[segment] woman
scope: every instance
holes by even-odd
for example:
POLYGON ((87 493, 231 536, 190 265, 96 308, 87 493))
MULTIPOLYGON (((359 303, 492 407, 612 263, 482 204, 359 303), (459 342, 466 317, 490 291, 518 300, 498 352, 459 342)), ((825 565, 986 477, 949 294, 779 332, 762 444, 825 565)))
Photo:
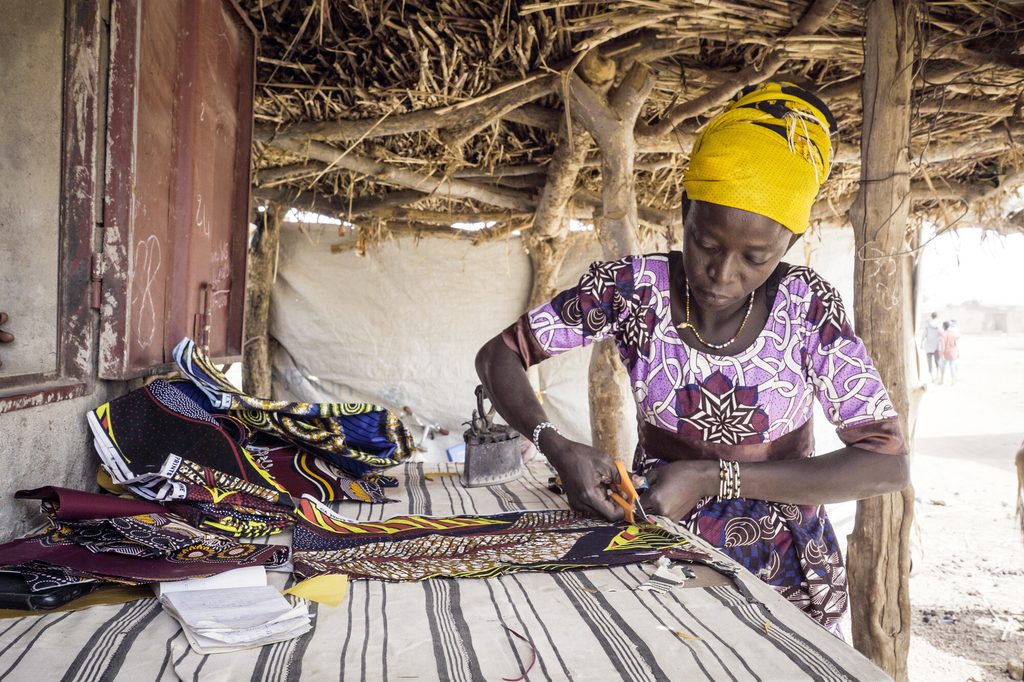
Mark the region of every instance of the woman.
POLYGON ((807 227, 811 206, 829 170, 834 119, 821 100, 789 84, 768 83, 746 90, 706 127, 696 142, 685 178, 683 252, 627 257, 619 261, 594 263, 576 286, 529 312, 481 349, 476 367, 499 412, 514 428, 529 436, 560 474, 571 507, 613 520, 622 514, 606 497, 606 482, 616 478, 611 455, 565 437, 548 420, 527 379, 525 368, 553 355, 612 336, 629 373, 637 410, 639 442, 633 466, 651 482, 641 501, 646 512, 677 518, 771 585, 825 627, 836 633, 847 602, 844 570, 836 538, 821 504, 863 498, 900 489, 908 485, 908 463, 897 415, 862 343, 850 326, 836 290, 810 269, 780 262, 807 227), (817 397, 846 447, 813 458, 812 401, 817 397))

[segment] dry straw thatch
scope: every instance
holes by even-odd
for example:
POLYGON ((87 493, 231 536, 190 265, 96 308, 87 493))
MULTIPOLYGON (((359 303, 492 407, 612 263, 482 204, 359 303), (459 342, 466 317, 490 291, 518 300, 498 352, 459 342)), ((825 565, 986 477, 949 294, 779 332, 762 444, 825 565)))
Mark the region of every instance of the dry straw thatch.
MULTIPOLYGON (((789 80, 819 92, 839 119, 837 162, 814 218, 842 223, 859 181, 860 93, 865 18, 863 2, 752 0, 656 0, 515 2, 511 0, 247 0, 244 4, 260 34, 256 102, 257 133, 255 182, 258 196, 351 220, 359 226, 361 243, 396 233, 462 234, 447 227, 453 222, 486 221, 495 225, 473 239, 501 238, 514 229, 550 237, 565 233, 569 216, 589 221, 601 205, 601 165, 598 148, 565 106, 573 72, 598 89, 621 82, 634 64, 647 64, 654 81, 636 123, 636 186, 641 224, 656 231, 676 220, 682 170, 695 133, 740 87, 769 78, 789 80)), ((1022 184, 1024 61, 1024 7, 1020 2, 966 1, 920 2, 914 99, 911 198, 916 218, 929 217, 944 225, 978 224, 1004 231, 1022 229, 1024 216, 1013 213, 1011 197, 1022 184)))

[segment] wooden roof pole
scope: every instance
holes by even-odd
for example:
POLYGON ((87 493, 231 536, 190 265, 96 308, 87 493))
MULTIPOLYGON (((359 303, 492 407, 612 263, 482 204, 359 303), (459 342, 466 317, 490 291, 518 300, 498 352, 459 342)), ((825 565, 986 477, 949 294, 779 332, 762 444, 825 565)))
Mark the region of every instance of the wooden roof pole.
MULTIPOLYGON (((916 12, 914 0, 872 0, 868 3, 864 60, 862 156, 859 192, 850 211, 856 246, 854 311, 856 326, 887 388, 908 439, 911 407, 909 388, 916 363, 906 362, 913 351, 911 265, 906 242, 906 227, 910 204, 910 123, 916 12)), ((911 616, 908 589, 909 563, 909 538, 913 509, 913 489, 909 486, 906 490, 859 501, 854 532, 848 538, 848 566, 854 646, 898 681, 908 680, 907 659, 911 629, 911 616)))

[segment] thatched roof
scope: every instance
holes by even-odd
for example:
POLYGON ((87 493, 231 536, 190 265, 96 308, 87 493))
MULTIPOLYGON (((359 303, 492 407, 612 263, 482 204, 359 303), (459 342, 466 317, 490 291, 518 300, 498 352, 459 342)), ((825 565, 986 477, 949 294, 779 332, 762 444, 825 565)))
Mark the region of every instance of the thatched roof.
MULTIPOLYGON (((865 18, 863 2, 754 0, 656 0, 519 2, 512 0, 246 0, 247 9, 260 34, 256 100, 257 143, 255 185, 260 196, 348 219, 370 233, 447 230, 452 221, 497 220, 490 234, 499 235, 557 217, 560 224, 541 226, 548 235, 564 230, 567 216, 587 220, 600 203, 601 172, 597 147, 576 122, 571 144, 559 132, 573 116, 565 108, 573 72, 600 93, 609 75, 617 85, 637 62, 648 65, 654 81, 635 126, 637 187, 641 224, 653 227, 676 221, 681 176, 695 132, 742 86, 769 78, 789 80, 818 91, 839 119, 837 163, 814 216, 842 222, 859 180, 860 96, 865 18), (559 199, 551 169, 570 176, 566 213, 538 210, 538 204, 559 199)), ((915 81, 912 155, 914 215, 1012 230, 1024 225, 1021 215, 1008 213, 1006 197, 1022 183, 1024 63, 1024 2, 966 1, 921 3, 915 81)))

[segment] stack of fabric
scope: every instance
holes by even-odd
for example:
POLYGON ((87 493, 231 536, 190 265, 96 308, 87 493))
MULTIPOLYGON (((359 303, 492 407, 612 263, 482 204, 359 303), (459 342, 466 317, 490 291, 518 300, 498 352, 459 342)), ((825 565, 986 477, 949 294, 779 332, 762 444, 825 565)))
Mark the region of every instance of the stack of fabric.
POLYGON ((76 596, 98 584, 111 583, 133 585, 208 576, 244 566, 259 565, 272 568, 284 565, 289 559, 289 549, 283 546, 242 544, 232 539, 195 528, 156 503, 53 487, 17 492, 17 498, 41 500, 41 510, 49 519, 48 527, 39 532, 0 546, 0 570, 8 577, 18 577, 25 596, 42 595, 74 586, 86 588, 72 592, 76 596))
POLYGON ((400 420, 384 407, 366 404, 317 404, 274 402, 250 397, 235 388, 199 348, 187 337, 173 351, 184 380, 160 379, 94 409, 86 415, 102 465, 96 479, 112 496, 55 488, 19 492, 17 496, 43 499, 42 511, 50 518, 50 528, 0 547, 0 602, 32 608, 51 608, 105 583, 137 584, 206 576, 256 562, 271 567, 286 564, 290 554, 288 547, 241 544, 225 537, 255 538, 278 533, 296 523, 296 500, 304 496, 326 504, 347 500, 370 503, 390 502, 384 491, 398 482, 380 473, 412 455, 412 438, 400 420))
POLYGON ((381 406, 362 404, 314 404, 267 401, 247 396, 234 387, 193 342, 186 338, 175 348, 174 357, 187 381, 159 380, 95 409, 87 415, 101 463, 112 484, 143 498, 159 501, 197 527, 241 537, 256 537, 277 533, 293 524, 294 499, 306 494, 327 503, 348 499, 363 502, 388 502, 383 488, 396 483, 379 472, 406 459, 413 451, 411 436, 397 417, 381 406))

